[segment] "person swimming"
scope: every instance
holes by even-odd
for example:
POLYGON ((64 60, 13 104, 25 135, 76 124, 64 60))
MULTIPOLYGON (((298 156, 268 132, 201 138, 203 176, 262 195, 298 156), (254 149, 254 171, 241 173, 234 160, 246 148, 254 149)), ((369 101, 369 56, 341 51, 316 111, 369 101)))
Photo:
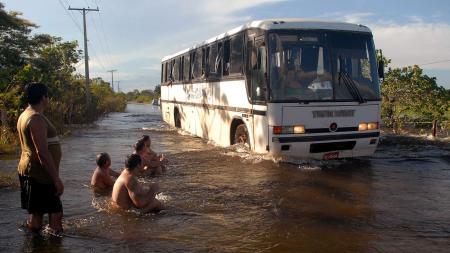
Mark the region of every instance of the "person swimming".
POLYGON ((111 190, 114 184, 114 180, 110 176, 117 177, 121 174, 111 169, 111 161, 110 157, 108 153, 99 153, 96 157, 96 162, 97 166, 92 176, 91 181, 91 185, 95 191, 100 192, 111 190))
POLYGON ((126 159, 125 168, 120 175, 114 184, 113 188, 111 202, 112 200, 112 205, 124 209, 129 209, 133 207, 140 209, 144 212, 149 212, 158 211, 164 209, 163 204, 158 200, 155 197, 159 191, 159 187, 156 183, 151 185, 147 191, 144 187, 140 185, 137 179, 137 175, 143 166, 141 157, 137 154, 132 154, 126 159))

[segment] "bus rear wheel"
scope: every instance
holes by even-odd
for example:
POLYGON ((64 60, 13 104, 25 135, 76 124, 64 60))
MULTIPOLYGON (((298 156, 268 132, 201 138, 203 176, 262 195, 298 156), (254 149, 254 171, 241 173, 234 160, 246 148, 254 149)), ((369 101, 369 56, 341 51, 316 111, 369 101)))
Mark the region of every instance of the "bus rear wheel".
POLYGON ((248 132, 246 127, 245 124, 241 124, 237 126, 234 137, 234 144, 246 144, 250 145, 249 140, 248 132))

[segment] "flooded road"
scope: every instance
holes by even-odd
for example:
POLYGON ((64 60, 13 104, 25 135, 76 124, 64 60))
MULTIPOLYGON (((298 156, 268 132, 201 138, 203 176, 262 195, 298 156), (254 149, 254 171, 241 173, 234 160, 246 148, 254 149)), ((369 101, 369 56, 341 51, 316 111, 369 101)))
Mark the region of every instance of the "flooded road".
MULTIPOLYGON (((99 122, 96 128, 76 131, 62 141, 63 157, 61 164, 61 176, 65 184, 65 192, 63 196, 65 237, 59 240, 37 237, 23 231, 20 226, 27 214, 21 208, 18 188, 14 186, 0 187, 0 252, 421 252, 447 252, 450 247, 450 146, 444 145, 413 144, 410 140, 401 138, 384 140, 373 157, 348 161, 317 162, 307 160, 300 165, 276 163, 259 155, 250 154, 237 147, 221 148, 208 144, 204 140, 176 132, 163 123, 159 111, 151 106, 129 104, 126 113, 112 114, 99 122), (107 152, 112 156, 112 169, 119 170, 123 166, 126 155, 132 153, 132 145, 143 134, 150 134, 154 151, 165 154, 170 162, 166 174, 159 177, 139 179, 144 183, 159 182, 162 192, 158 197, 169 208, 158 214, 141 214, 137 212, 115 213, 108 211, 107 197, 95 196, 88 185, 95 165, 95 153, 107 152)), ((1 160, 0 175, 14 177, 18 160, 1 160)))

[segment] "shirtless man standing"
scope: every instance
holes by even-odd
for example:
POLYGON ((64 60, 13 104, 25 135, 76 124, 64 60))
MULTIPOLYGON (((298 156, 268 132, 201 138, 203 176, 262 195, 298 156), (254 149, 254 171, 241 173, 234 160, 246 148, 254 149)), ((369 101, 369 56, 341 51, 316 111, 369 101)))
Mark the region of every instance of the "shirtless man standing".
POLYGON ((97 167, 95 170, 91 179, 91 185, 94 189, 94 190, 102 192, 105 191, 112 189, 114 182, 111 177, 112 176, 117 177, 121 174, 115 171, 114 171, 110 168, 111 166, 111 161, 110 156, 106 153, 101 153, 97 155, 96 160, 97 167))
POLYGON ((156 184, 152 184, 150 188, 146 191, 138 182, 136 176, 142 168, 142 164, 141 157, 137 154, 132 154, 127 158, 126 167, 122 172, 114 184, 112 195, 112 199, 113 205, 117 206, 123 209, 127 209, 134 207, 141 209, 145 212, 158 211, 164 208, 161 202, 154 197, 159 189, 156 184))

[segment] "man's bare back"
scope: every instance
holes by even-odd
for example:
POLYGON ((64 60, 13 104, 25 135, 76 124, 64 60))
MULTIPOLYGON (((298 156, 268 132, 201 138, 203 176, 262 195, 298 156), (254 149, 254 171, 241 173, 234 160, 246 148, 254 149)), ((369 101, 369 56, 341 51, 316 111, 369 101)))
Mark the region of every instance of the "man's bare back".
POLYGON ((142 168, 140 156, 136 154, 131 154, 127 161, 127 168, 122 171, 122 172, 114 184, 112 195, 112 202, 116 205, 124 209, 128 209, 134 207, 141 209, 145 212, 156 211, 163 209, 163 205, 155 197, 159 187, 155 183, 147 191, 142 187, 137 180, 136 176, 142 168))
POLYGON ((108 154, 106 153, 101 153, 97 155, 97 167, 95 170, 91 179, 91 185, 95 190, 106 191, 111 190, 114 184, 114 180, 110 177, 113 176, 117 177, 121 174, 110 169, 111 163, 111 161, 108 154))

